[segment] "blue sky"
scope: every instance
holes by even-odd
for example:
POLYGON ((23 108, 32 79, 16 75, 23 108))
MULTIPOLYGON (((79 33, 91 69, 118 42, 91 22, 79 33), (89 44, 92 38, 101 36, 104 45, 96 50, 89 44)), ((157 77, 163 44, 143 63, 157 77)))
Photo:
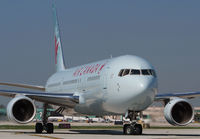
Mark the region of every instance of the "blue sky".
MULTIPOLYGON (((67 66, 70 67, 94 61, 116 56, 127 54, 140 56, 148 60, 156 68, 159 80, 159 89, 161 93, 193 91, 200 91, 200 77, 199 73, 200 69, 200 54, 200 14, 200 1, 196 0, 170 0, 166 1, 154 0, 78 0, 57 0, 56 4, 60 25, 65 61, 67 66)), ((0 59, 0 81, 25 83, 29 84, 44 85, 48 77, 55 72, 54 57, 53 22, 52 16, 51 0, 19 0, 15 1, 11 0, 1 0, 0 3, 0 59)), ((7 102, 7 99, 1 98, 1 103, 7 102)))

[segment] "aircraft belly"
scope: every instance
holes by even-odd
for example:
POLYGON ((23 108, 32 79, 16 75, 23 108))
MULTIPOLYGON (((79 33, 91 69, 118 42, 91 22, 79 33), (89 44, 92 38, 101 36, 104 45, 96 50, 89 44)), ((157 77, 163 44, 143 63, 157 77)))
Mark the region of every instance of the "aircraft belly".
POLYGON ((98 116, 105 115, 105 112, 106 114, 104 107, 103 109, 103 104, 105 100, 104 101, 103 97, 99 97, 102 96, 102 93, 94 93, 97 95, 92 95, 94 96, 88 94, 84 96, 82 96, 84 100, 83 103, 79 104, 78 103, 75 107, 75 111, 81 113, 81 114, 92 115, 96 115, 98 116))
POLYGON ((100 116, 112 114, 125 114, 127 110, 142 111, 152 104, 154 99, 154 92, 150 92, 145 92, 144 94, 140 94, 134 97, 127 99, 127 101, 124 101, 124 99, 120 100, 119 97, 113 97, 115 96, 109 97, 110 96, 105 97, 101 97, 101 99, 92 97, 86 99, 84 104, 80 104, 76 105, 75 110, 77 112, 88 115, 95 115, 100 116))
POLYGON ((127 110, 140 111, 141 111, 145 110, 148 106, 152 104, 154 100, 155 92, 150 90, 147 92, 146 92, 139 94, 134 95, 136 96, 130 97, 120 96, 113 95, 109 97, 108 96, 109 100, 105 101, 107 102, 103 104, 104 110, 111 113, 119 114, 123 114, 127 112, 127 110))

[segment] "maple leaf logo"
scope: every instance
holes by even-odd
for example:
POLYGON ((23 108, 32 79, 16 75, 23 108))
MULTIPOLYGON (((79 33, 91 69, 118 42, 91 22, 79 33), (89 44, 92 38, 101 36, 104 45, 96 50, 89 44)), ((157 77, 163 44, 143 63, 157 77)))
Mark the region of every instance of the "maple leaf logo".
POLYGON ((57 39, 55 35, 55 64, 57 64, 57 58, 58 50, 59 42, 57 42, 57 39))

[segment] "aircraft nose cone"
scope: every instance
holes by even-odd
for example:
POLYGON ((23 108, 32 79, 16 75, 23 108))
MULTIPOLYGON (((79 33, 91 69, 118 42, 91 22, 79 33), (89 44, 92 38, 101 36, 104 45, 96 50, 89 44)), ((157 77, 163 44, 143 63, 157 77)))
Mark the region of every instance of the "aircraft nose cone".
POLYGON ((126 99, 127 105, 126 105, 130 110, 134 110, 139 111, 146 109, 147 107, 153 103, 155 95, 156 95, 157 91, 157 82, 156 78, 147 76, 141 77, 141 75, 138 79, 133 82, 134 85, 133 86, 132 91, 128 93, 129 99, 127 96, 126 99))
POLYGON ((147 92, 151 90, 155 90, 153 89, 157 88, 157 82, 155 78, 147 77, 145 77, 139 81, 138 84, 139 89, 141 93, 143 93, 147 92))

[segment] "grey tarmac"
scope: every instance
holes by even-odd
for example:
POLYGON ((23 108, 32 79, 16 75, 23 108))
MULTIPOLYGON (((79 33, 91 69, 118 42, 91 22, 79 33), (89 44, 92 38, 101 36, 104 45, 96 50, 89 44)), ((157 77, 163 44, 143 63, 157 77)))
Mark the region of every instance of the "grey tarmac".
POLYGON ((200 129, 144 129, 143 133, 144 134, 139 136, 129 135, 123 135, 121 130, 55 130, 55 134, 44 134, 46 133, 40 134, 35 134, 33 130, 0 130, 0 139, 81 139, 99 139, 106 138, 115 139, 119 139, 123 138, 124 139, 128 138, 133 139, 168 139, 173 138, 173 139, 177 138, 188 139, 188 138, 193 139, 200 138, 200 129))

